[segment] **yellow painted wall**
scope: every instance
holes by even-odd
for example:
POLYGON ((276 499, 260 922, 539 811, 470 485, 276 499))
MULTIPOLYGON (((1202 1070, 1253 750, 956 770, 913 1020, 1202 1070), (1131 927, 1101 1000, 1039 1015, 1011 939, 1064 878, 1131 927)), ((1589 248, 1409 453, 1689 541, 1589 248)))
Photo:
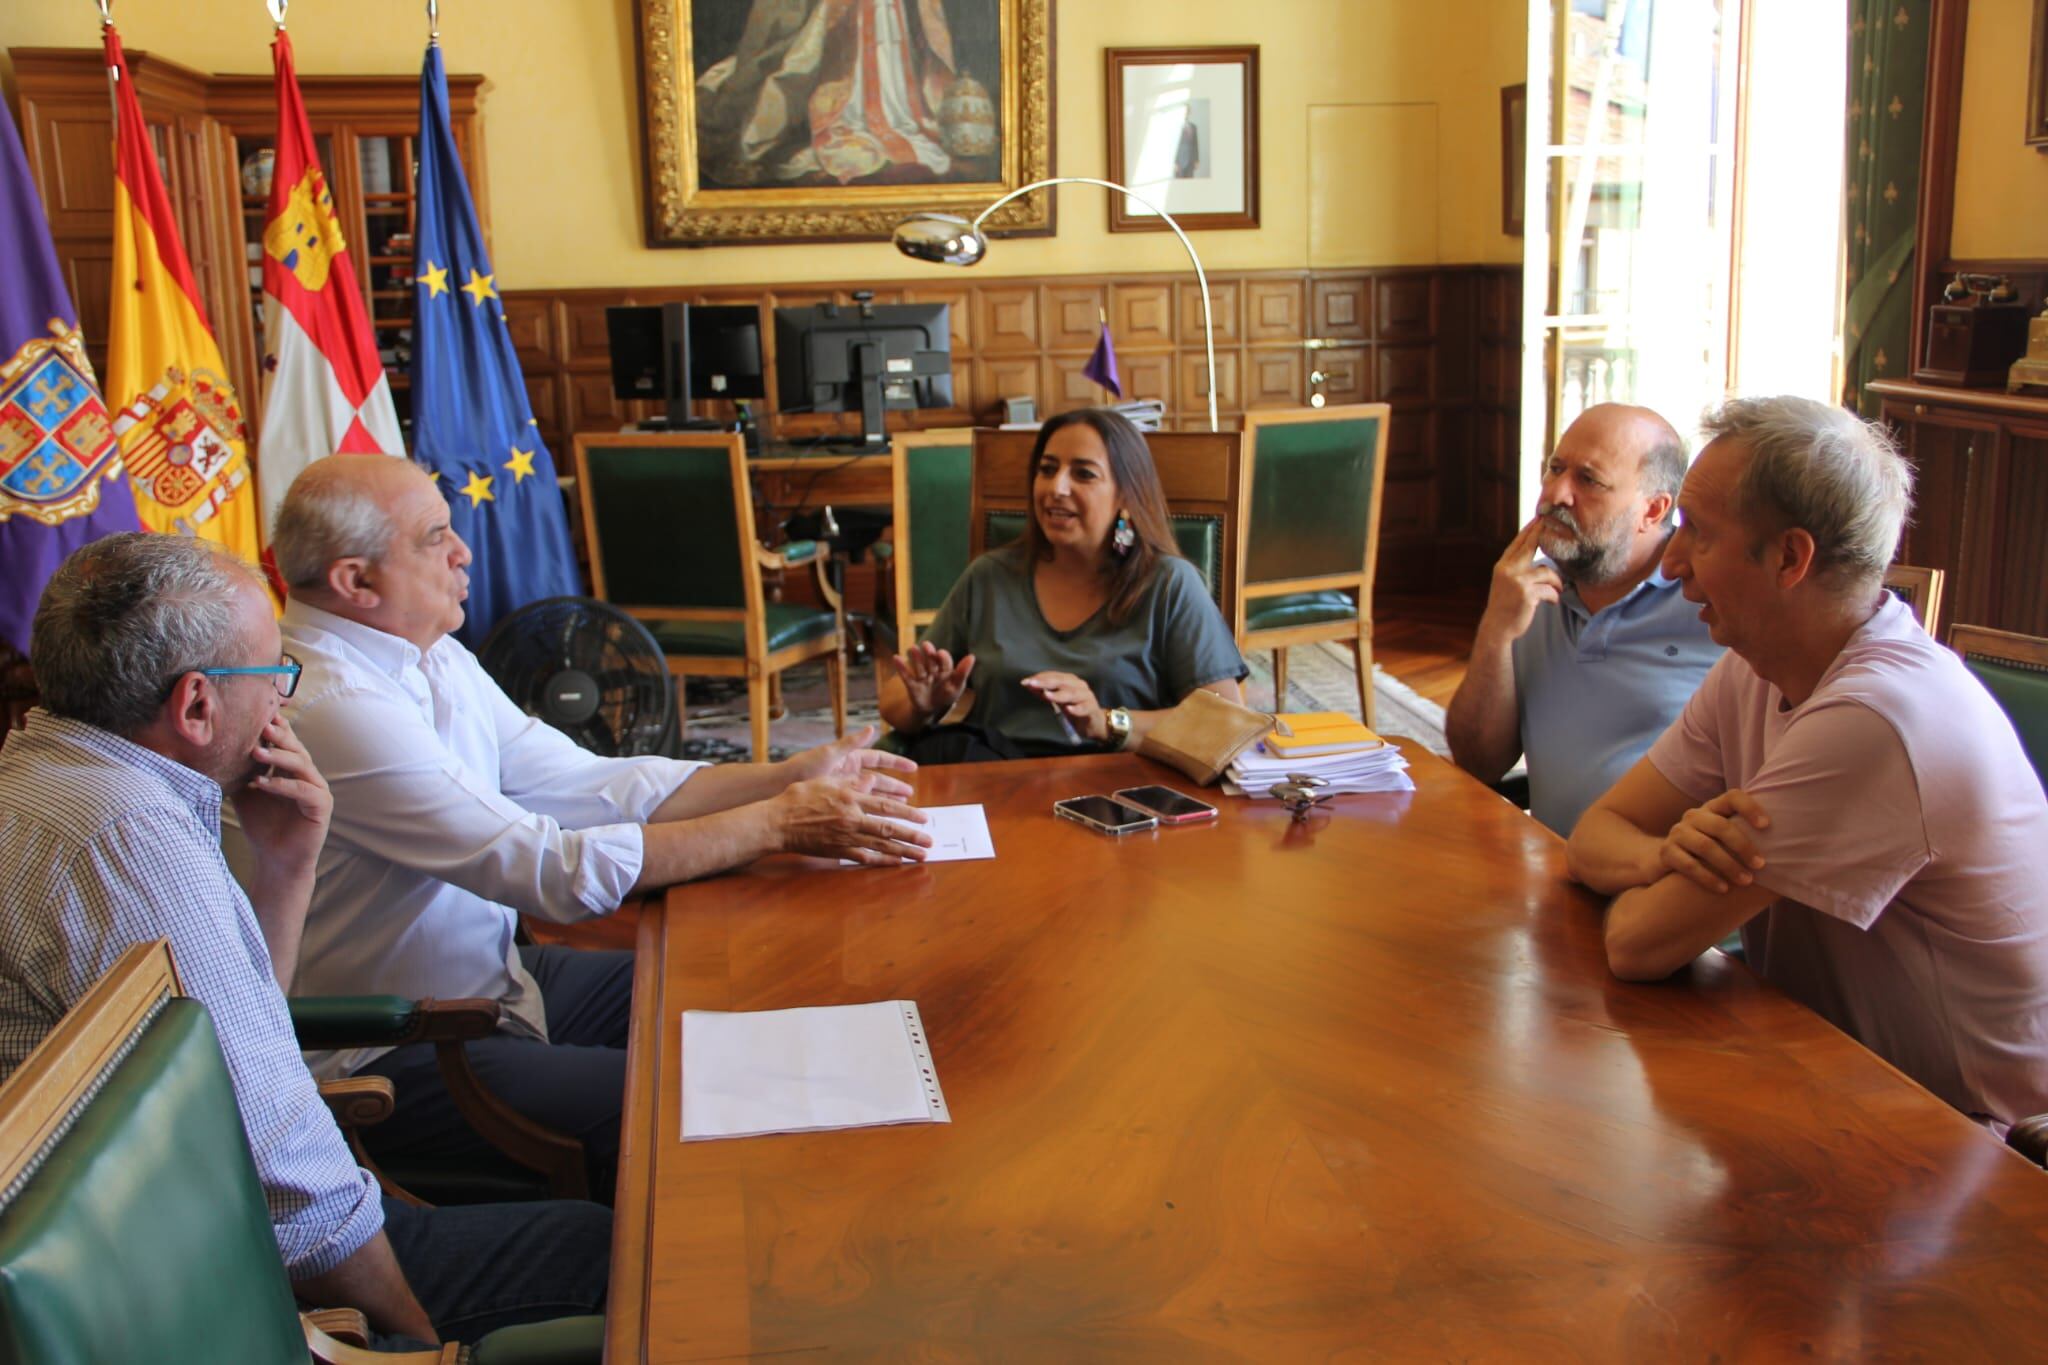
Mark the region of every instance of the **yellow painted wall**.
POLYGON ((2048 156, 2023 142, 2032 18, 2030 0, 1971 0, 1965 44, 1965 64, 1956 179, 1952 254, 1959 259, 1996 260, 2048 258, 2048 156))
MULTIPOLYGON (((1205 264, 1216 270, 1300 268, 1310 261, 1310 110, 1362 105, 1431 106, 1436 145, 1404 150, 1409 184, 1430 186, 1434 232, 1372 214, 1346 232, 1325 213, 1316 235, 1317 264, 1382 265, 1519 261, 1521 241, 1500 234, 1499 88, 1522 79, 1524 0, 1056 0, 1056 170, 1062 174, 1105 175, 1102 51, 1105 47, 1257 43, 1261 46, 1262 228, 1196 234, 1205 264), (1420 182, 1411 170, 1418 158, 1429 163, 1420 182)), ((643 243, 638 102, 632 0, 442 0, 442 41, 450 71, 483 73, 490 81, 483 104, 495 264, 507 288, 905 277, 931 271, 879 244, 649 250, 643 243)), ((426 31, 421 0, 297 0, 288 14, 301 74, 417 73, 426 31)), ((269 72, 269 25, 257 0, 119 0, 114 9, 126 44, 213 73, 269 72)), ((1057 237, 998 243, 985 269, 1008 276, 1182 269, 1186 257, 1170 234, 1109 234, 1103 191, 1071 186, 1061 191, 1057 237)), ((0 46, 94 46, 97 18, 85 0, 0 6, 0 46)), ((1348 195, 1380 173, 1373 163, 1317 167, 1348 195)), ((11 66, 0 56, 0 80, 11 85, 11 66)))

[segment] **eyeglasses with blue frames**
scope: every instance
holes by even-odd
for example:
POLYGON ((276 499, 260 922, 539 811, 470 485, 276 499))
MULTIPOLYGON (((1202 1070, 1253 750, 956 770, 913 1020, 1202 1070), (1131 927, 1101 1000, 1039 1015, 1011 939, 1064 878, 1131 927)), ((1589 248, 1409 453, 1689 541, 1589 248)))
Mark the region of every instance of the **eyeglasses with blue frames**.
POLYGON ((283 698, 289 699, 294 694, 304 666, 289 654, 283 654, 279 665, 242 667, 219 667, 194 670, 204 676, 215 677, 252 675, 267 675, 276 677, 276 687, 283 698))

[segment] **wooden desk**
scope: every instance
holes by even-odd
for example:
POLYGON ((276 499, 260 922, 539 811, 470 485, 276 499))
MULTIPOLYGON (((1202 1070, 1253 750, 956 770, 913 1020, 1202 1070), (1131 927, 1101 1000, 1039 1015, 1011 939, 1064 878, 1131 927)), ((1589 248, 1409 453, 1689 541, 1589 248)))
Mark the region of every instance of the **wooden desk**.
POLYGON ((2048 1315, 2048 1177, 1836 1031, 1716 954, 1664 986, 1627 986, 1604 970, 1595 899, 1565 882, 1560 842, 1449 766, 1410 748, 1421 790, 1411 797, 1348 797, 1304 828, 1272 804, 1227 800, 1219 823, 1113 841, 1049 816, 1054 798, 1160 779, 1160 769, 1129 755, 922 772, 922 803, 986 802, 998 860, 870 872, 777 865, 679 889, 641 927, 607 1359, 669 1361, 807 1352, 894 1359, 1364 1360, 2034 1358, 2048 1315), (678 1012, 895 999, 920 1002, 953 1123, 685 1145, 679 1141, 678 1012))
POLYGON ((773 457, 750 459, 747 463, 755 485, 757 501, 782 513, 801 508, 814 508, 830 503, 842 506, 868 506, 891 507, 893 498, 893 457, 887 453, 852 455, 814 454, 798 457, 773 457))

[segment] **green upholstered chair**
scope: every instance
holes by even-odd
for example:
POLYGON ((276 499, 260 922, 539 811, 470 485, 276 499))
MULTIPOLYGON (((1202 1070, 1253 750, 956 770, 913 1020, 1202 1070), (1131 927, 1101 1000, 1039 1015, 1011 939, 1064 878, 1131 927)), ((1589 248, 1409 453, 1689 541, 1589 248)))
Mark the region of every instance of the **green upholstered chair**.
POLYGON ((687 675, 743 677, 748 689, 753 758, 768 761, 771 684, 784 669, 822 656, 827 662, 836 734, 845 730, 844 614, 840 596, 826 577, 824 548, 814 542, 792 542, 775 551, 756 539, 752 490, 740 436, 728 433, 577 434, 574 457, 595 595, 645 622, 663 649, 676 682, 679 717, 687 675), (823 609, 767 600, 761 570, 783 570, 806 563, 815 567, 823 609))
POLYGON ((0 1088, 0 1360, 298 1365, 307 1362, 453 1362, 467 1357, 482 1365, 558 1365, 601 1358, 602 1318, 578 1318, 494 1332, 464 1358, 460 1347, 393 1355, 361 1351, 362 1316, 347 1309, 300 1315, 282 1263, 224 1059, 205 1007, 181 995, 168 947, 162 941, 131 947, 0 1088))
POLYGON ((876 628, 890 638, 875 649, 877 675, 886 667, 886 655, 896 652, 896 640, 914 644, 969 563, 972 432, 966 428, 897 433, 892 440, 893 509, 891 538, 873 546, 877 561, 887 567, 888 600, 877 613, 876 628))
POLYGON ((2048 789, 2048 639, 1976 626, 1957 624, 1950 631, 1949 644, 2007 713, 2037 774, 2048 789))
MULTIPOLYGON (((1178 547, 1201 574, 1226 622, 1233 620, 1236 568, 1232 546, 1239 513, 1239 438, 1236 433, 1145 433, 1162 487, 1178 547)), ((975 435, 970 551, 975 555, 1018 538, 1030 514, 1030 453, 1036 441, 1036 431, 976 430, 975 435)))
POLYGON ((1368 726, 1374 725, 1371 635, 1372 590, 1383 490, 1389 409, 1385 403, 1249 412, 1244 419, 1244 469, 1236 557, 1240 589, 1234 627, 1240 650, 1271 648, 1274 653, 1275 708, 1285 709, 1287 648, 1327 640, 1348 641, 1354 654, 1361 715, 1368 726))
POLYGON ((1937 632, 1944 577, 1943 570, 1893 564, 1883 574, 1883 586, 1906 605, 1922 628, 1932 636, 1937 632))
POLYGON ((399 996, 294 997, 287 1002, 300 1048, 311 1051, 431 1044, 435 1048, 438 1071, 458 1111, 478 1134, 498 1150, 496 1160, 428 1161, 373 1161, 362 1142, 356 1107, 330 1103, 359 1162, 377 1175, 387 1195, 412 1203, 465 1204, 546 1198, 587 1199, 592 1193, 581 1141, 541 1125, 503 1103, 482 1083, 469 1062, 464 1043, 493 1035, 500 1019, 500 1004, 489 999, 415 1000, 399 996))

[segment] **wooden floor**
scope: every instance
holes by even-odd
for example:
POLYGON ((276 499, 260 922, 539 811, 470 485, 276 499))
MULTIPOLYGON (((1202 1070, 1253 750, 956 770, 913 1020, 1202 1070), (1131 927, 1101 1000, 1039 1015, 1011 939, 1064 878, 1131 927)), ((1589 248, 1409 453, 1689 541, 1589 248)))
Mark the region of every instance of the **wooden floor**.
POLYGON ((1463 679, 1469 660, 1474 631, 1485 602, 1481 597, 1460 595, 1449 597, 1380 597, 1376 604, 1373 638, 1375 662, 1392 676, 1436 703, 1447 706, 1463 679))

